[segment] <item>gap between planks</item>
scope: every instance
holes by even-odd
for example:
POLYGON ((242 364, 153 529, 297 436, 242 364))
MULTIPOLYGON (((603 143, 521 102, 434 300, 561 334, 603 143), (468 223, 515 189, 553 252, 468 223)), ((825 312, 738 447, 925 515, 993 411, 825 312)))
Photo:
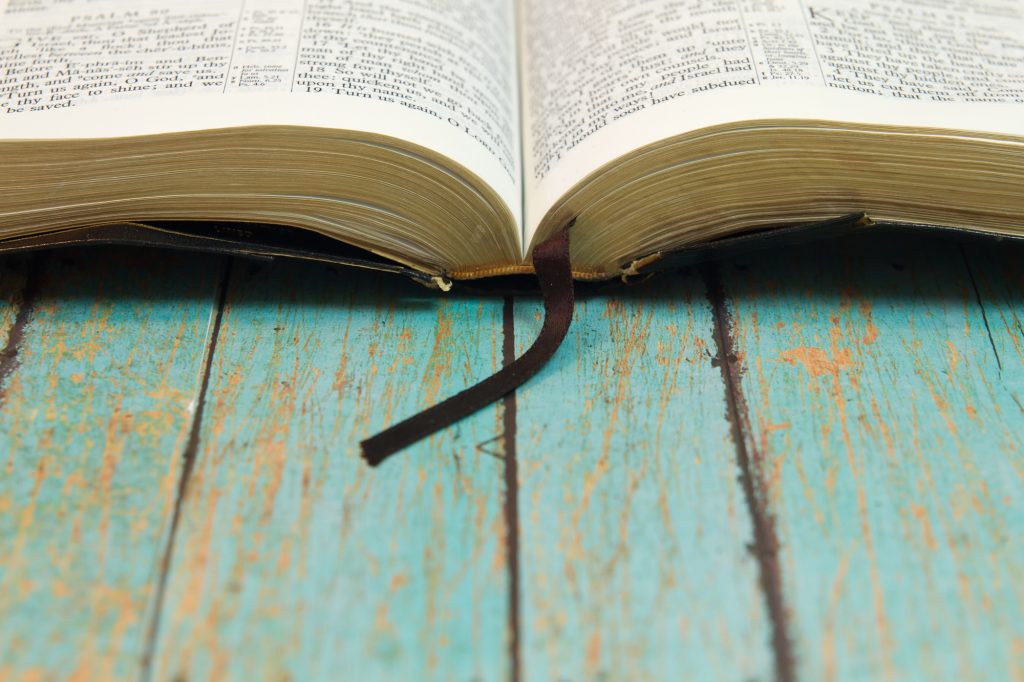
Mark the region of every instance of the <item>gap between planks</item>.
POLYGON ((224 258, 213 327, 204 363, 201 383, 188 439, 182 454, 182 469, 178 483, 166 546, 160 561, 154 605, 151 619, 147 626, 142 655, 140 680, 150 682, 153 678, 153 662, 157 648, 164 602, 177 533, 188 488, 198 452, 199 440, 206 399, 225 309, 234 258, 229 256, 224 258))
MULTIPOLYGON (((520 544, 518 499, 517 418, 516 392, 512 391, 503 400, 503 433, 505 500, 504 508, 506 531, 506 550, 509 592, 508 597, 508 625, 510 682, 522 682, 520 599, 520 544)), ((510 365, 515 359, 514 297, 506 295, 503 306, 503 334, 502 359, 504 367, 510 365)))
POLYGON ((732 435, 741 485, 753 528, 754 538, 751 550, 756 558, 760 582, 771 624, 771 641, 776 680, 780 682, 793 682, 796 678, 795 660, 790 632, 788 610, 783 593, 781 569, 778 559, 778 542, 774 519, 764 500, 761 454, 754 448, 748 448, 749 416, 739 377, 741 369, 734 345, 731 317, 727 308, 725 291, 716 265, 708 264, 703 267, 703 276, 708 300, 713 310, 714 327, 713 334, 717 348, 715 362, 721 370, 724 386, 728 420, 732 435))

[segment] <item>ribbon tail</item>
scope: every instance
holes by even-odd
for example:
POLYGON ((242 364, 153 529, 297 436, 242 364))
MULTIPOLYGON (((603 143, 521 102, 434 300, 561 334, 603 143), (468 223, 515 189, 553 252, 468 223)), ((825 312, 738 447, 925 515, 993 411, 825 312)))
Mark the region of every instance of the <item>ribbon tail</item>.
POLYGON ((397 452, 463 419, 500 400, 526 382, 543 368, 559 348, 570 327, 574 309, 574 286, 570 267, 569 248, 570 225, 535 248, 533 254, 533 264, 542 292, 545 314, 541 331, 535 342, 524 354, 490 377, 450 398, 403 421, 362 442, 362 456, 369 465, 375 467, 397 452))

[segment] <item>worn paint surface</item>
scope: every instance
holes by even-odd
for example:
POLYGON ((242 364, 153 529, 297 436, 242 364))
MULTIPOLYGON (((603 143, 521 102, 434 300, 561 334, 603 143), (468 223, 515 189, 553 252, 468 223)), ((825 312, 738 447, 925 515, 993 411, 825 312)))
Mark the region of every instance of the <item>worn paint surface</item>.
POLYGON ((0 340, 4 345, 0 410, 0 680, 136 679, 145 645, 146 626, 180 467, 180 453, 192 424, 190 407, 196 398, 220 268, 219 261, 140 252, 82 250, 36 260, 32 272, 24 259, 5 259, 0 268, 0 340))
POLYGON ((760 492, 773 516, 780 543, 783 584, 802 679, 1021 679, 1024 673, 1024 412, 1021 408, 1022 364, 1020 247, 1000 258, 998 244, 988 243, 970 256, 953 241, 865 238, 860 241, 796 249, 792 253, 725 266, 722 277, 732 303, 735 344, 741 364, 747 445, 757 462, 760 492), (984 273, 985 288, 975 291, 970 270, 984 273))
POLYGON ((185 502, 163 609, 155 670, 159 679, 436 679, 441 680, 502 679, 507 669, 505 521, 502 509, 501 407, 491 408, 372 471, 358 458, 357 441, 494 371, 501 364, 501 300, 450 297, 440 299, 406 282, 377 275, 286 264, 264 267, 239 263, 231 280, 206 403, 198 457, 185 502))
MULTIPOLYGON (((751 540, 750 519, 738 481, 720 373, 714 365, 713 316, 700 278, 670 274, 656 287, 580 300, 570 337, 550 365, 517 395, 522 579, 523 669, 528 680, 769 679, 772 667, 766 616, 759 590, 755 560, 747 548, 751 540)), ((537 335, 541 308, 535 300, 516 303, 516 332, 521 352, 537 335)))
POLYGON ((258 266, 235 260, 227 283, 221 260, 106 250, 0 260, 0 386, 0 679, 191 679, 525 679, 773 679, 782 654, 792 655, 794 679, 1024 679, 1024 411, 1024 251, 1006 244, 887 238, 771 252, 719 265, 718 275, 663 275, 642 288, 583 298, 569 339, 550 366, 512 401, 494 407, 371 471, 356 458, 357 440, 485 376, 502 363, 504 334, 513 329, 520 353, 540 327, 538 301, 517 298, 504 327, 501 299, 439 295, 378 275, 285 264, 258 266), (202 414, 191 450, 192 414, 202 414))

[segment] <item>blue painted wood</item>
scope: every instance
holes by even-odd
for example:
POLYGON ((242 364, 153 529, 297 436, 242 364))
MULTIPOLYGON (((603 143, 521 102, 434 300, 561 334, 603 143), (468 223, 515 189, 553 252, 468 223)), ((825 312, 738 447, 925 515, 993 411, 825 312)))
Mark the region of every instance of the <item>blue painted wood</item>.
POLYGON ((502 510, 501 407, 493 407, 409 451, 375 471, 358 458, 357 441, 492 372, 501 362, 501 300, 437 296, 407 282, 374 274, 289 264, 260 267, 241 264, 233 276, 213 365, 198 457, 184 506, 163 612, 155 670, 159 679, 223 679, 496 680, 507 676, 507 585, 504 514, 502 510))
POLYGON ((180 455, 190 430, 220 271, 217 260, 112 249, 76 251, 37 257, 31 278, 25 260, 5 259, 0 262, 0 341, 6 345, 0 363, 5 369, 0 391, 0 680, 137 680, 145 648, 148 621, 180 468, 180 455))
MULTIPOLYGON (((157 625, 154 679, 503 679, 512 670, 501 406, 496 406, 373 472, 357 461, 359 438, 490 373, 502 360, 501 300, 439 296, 390 278, 298 265, 256 266, 237 260, 214 358, 197 453, 157 625)), ((868 240, 749 257, 723 267, 739 374, 740 431, 754 462, 758 497, 779 537, 782 593, 800 679, 1017 679, 1023 674, 1024 472, 1024 282, 1021 251, 998 243, 868 240)), ((740 487, 707 299, 700 277, 663 275, 645 288, 584 299, 566 347, 516 399, 522 679, 771 679, 770 624, 753 556, 750 517, 740 487)), ((114 250, 46 257, 34 284, 26 259, 5 260, 0 268, 0 348, 21 328, 16 361, 0 384, 0 612, 0 679, 123 679, 137 677, 157 601, 158 570, 213 321, 220 261, 114 250), (38 290, 22 316, 25 287, 38 290)), ((520 353, 540 326, 540 303, 520 298, 513 318, 520 353)))
POLYGON ((987 264, 1000 248, 997 242, 982 247, 989 258, 968 260, 954 241, 889 237, 798 248, 787 254, 748 259, 724 270, 725 287, 731 296, 746 408, 745 439, 758 464, 760 493, 773 514, 781 544, 784 594, 789 607, 799 672, 804 680, 902 679, 1019 679, 1024 669, 1024 541, 1024 412, 1016 398, 1024 376, 1020 353, 1020 276, 987 264), (968 264, 1013 294, 987 306, 972 285, 968 264))
MULTIPOLYGON (((517 394, 522 579, 523 669, 528 680, 770 679, 772 672, 770 630, 758 584, 757 566, 747 547, 752 538, 750 518, 739 486, 720 370, 714 364, 713 316, 700 278, 667 274, 644 288, 580 299, 571 334, 548 368, 517 394)), ((520 353, 538 332, 541 310, 537 301, 516 302, 515 331, 520 353)))

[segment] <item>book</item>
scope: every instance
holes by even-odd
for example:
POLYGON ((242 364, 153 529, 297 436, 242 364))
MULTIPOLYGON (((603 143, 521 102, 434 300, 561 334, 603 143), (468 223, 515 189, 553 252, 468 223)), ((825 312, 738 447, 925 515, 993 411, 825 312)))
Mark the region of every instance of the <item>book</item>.
POLYGON ((328 243, 355 249, 339 262, 411 272, 428 283, 532 272, 532 249, 571 223, 571 270, 577 279, 603 279, 636 273, 672 252, 755 231, 862 213, 876 221, 969 229, 1003 235, 1024 234, 1024 2, 1007 0, 175 0, 0 0, 0 250, 103 238, 230 243, 260 253, 320 253, 328 243))

